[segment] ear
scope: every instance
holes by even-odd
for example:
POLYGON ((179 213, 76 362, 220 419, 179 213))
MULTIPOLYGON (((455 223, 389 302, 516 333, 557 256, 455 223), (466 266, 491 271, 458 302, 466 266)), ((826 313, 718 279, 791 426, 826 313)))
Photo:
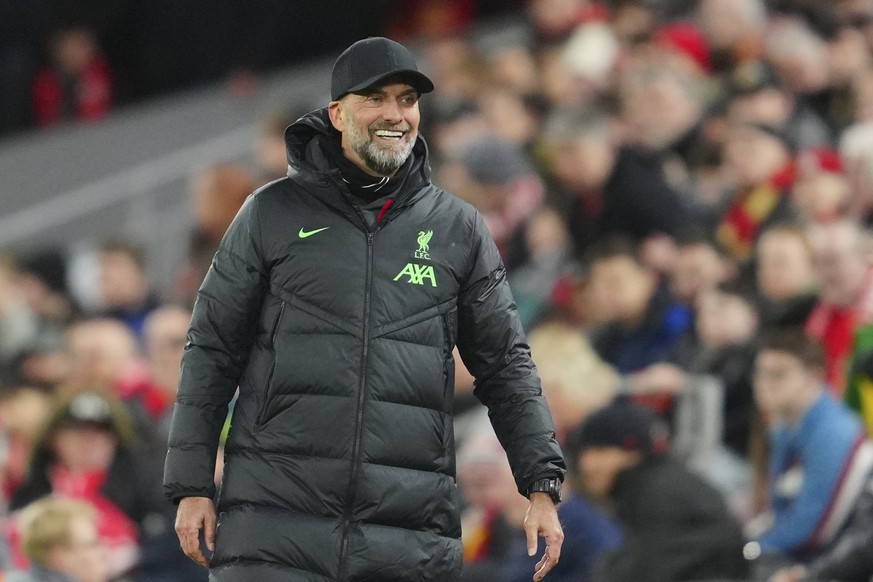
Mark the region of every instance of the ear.
POLYGON ((328 113, 331 123, 336 130, 340 132, 344 132, 344 123, 342 118, 341 105, 340 101, 331 101, 328 106, 328 113))

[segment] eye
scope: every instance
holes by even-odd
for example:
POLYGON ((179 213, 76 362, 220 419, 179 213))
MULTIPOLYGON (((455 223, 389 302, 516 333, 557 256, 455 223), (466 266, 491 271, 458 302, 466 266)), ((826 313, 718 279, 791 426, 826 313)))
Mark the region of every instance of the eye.
POLYGON ((378 104, 382 103, 383 99, 382 95, 376 94, 372 94, 367 96, 365 102, 369 104, 378 104))
POLYGON ((412 106, 416 104, 418 100, 418 96, 414 94, 409 94, 401 97, 400 100, 401 104, 408 106, 412 106))

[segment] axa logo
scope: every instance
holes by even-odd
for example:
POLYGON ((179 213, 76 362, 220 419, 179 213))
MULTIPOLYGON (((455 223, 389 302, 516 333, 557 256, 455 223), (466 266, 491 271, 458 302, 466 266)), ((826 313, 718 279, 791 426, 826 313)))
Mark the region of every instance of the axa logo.
MULTIPOLYGON (((398 281, 401 277, 408 276, 407 282, 413 284, 424 285, 427 280, 432 287, 437 287, 436 277, 433 266, 409 262, 399 272, 392 281, 398 281)), ((415 259, 426 260, 430 260, 429 251, 429 243, 433 235, 433 230, 421 230, 418 234, 417 240, 418 248, 413 252, 415 259)))
POLYGON ((433 266, 427 265, 421 265, 413 263, 407 263, 405 267, 397 274, 393 281, 397 281, 406 274, 409 278, 406 282, 414 284, 423 285, 425 280, 429 280, 431 287, 437 287, 433 266))

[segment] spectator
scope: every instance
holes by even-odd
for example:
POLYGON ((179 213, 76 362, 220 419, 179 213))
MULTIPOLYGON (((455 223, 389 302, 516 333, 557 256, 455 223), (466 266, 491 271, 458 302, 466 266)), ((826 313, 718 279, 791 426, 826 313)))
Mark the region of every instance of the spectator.
POLYGON ((128 399, 136 397, 141 387, 146 383, 147 375, 135 338, 129 328, 122 323, 112 319, 96 319, 77 322, 68 328, 66 347, 70 365, 68 377, 57 388, 62 394, 72 394, 85 389, 96 389, 110 396, 128 399))
POLYGON ((53 403, 49 394, 41 390, 25 386, 16 386, 5 389, 0 396, 0 431, 2 429, 4 453, 0 475, 2 475, 2 507, 8 507, 8 503, 13 491, 17 488, 26 476, 27 464, 32 452, 32 448, 40 430, 51 411, 53 403))
POLYGON ((770 578, 770 582, 814 582, 820 580, 826 580, 842 582, 868 582, 873 576, 873 479, 868 478, 865 488, 855 505, 846 527, 831 546, 809 564, 799 564, 782 569, 770 578))
POLYGON ((762 327, 794 327, 803 325, 811 312, 817 300, 817 285, 813 259, 813 252, 805 229, 796 225, 787 223, 772 225, 762 233, 757 242, 755 254, 756 266, 756 280, 761 299, 760 308, 762 327))
POLYGON ((16 510, 48 495, 86 500, 98 508, 97 528, 101 539, 108 549, 107 565, 113 577, 129 571, 138 559, 139 532, 137 527, 155 509, 148 500, 155 500, 154 482, 144 478, 145 467, 135 457, 131 445, 133 436, 130 421, 118 405, 93 392, 84 392, 56 406, 34 446, 26 478, 13 493, 9 508, 16 510))
POLYGON ((605 241, 590 253, 588 274, 592 311, 600 318, 593 335, 593 345, 598 354, 621 373, 630 373, 664 359, 691 324, 690 311, 673 299, 665 285, 659 284, 657 277, 649 268, 642 264, 636 254, 636 249, 627 239, 614 239, 605 241))
POLYGON ((498 138, 487 137, 472 141, 461 148, 457 157, 457 166, 451 173, 451 184, 447 184, 458 196, 473 204, 480 212, 504 259, 507 269, 511 271, 526 260, 529 253, 524 240, 528 218, 541 206, 544 196, 544 186, 531 165, 517 146, 498 138))
POLYGON ((56 498, 47 498, 35 502, 24 509, 20 521, 22 550, 31 565, 27 572, 14 572, 3 578, 7 582, 109 582, 111 573, 105 547, 97 532, 97 512, 93 506, 85 501, 56 498))
POLYGON ((700 294, 736 276, 736 266, 711 236, 701 229, 689 229, 678 237, 676 259, 670 275, 670 288, 674 296, 686 306, 693 308, 696 304, 700 294))
POLYGON ((466 504, 461 516, 464 565, 461 582, 505 582, 499 575, 501 566, 508 557, 521 530, 526 504, 515 488, 511 470, 505 452, 485 419, 479 422, 458 452, 458 483, 466 504))
POLYGON ((563 283, 565 277, 572 268, 570 238, 561 215, 555 209, 544 205, 528 218, 524 234, 524 249, 527 256, 525 261, 513 270, 511 286, 522 323, 527 329, 547 315, 552 306, 555 289, 563 283))
POLYGON ((748 444, 754 410, 751 386, 751 372, 755 341, 758 330, 758 316, 753 294, 742 284, 732 280, 700 293, 696 307, 694 335, 687 335, 670 355, 670 363, 658 364, 644 370, 629 380, 632 392, 643 393, 659 390, 675 394, 687 388, 687 384, 695 382, 694 376, 713 376, 719 381, 721 410, 718 421, 723 428, 722 441, 739 460, 748 455, 748 444))
POLYGON ((195 223, 190 242, 186 261, 176 276, 171 293, 174 299, 182 303, 193 305, 197 291, 210 265, 222 237, 247 196, 255 189, 256 185, 248 169, 240 165, 228 164, 218 164, 199 171, 194 178, 192 184, 192 204, 195 223))
POLYGON ((102 55, 92 32, 85 27, 75 26, 59 30, 53 36, 49 48, 51 63, 37 73, 33 81, 33 106, 35 119, 40 126, 47 126, 73 119, 91 122, 101 119, 107 115, 112 105, 112 77, 108 65, 102 55))
POLYGON ((528 151, 538 136, 542 120, 541 101, 534 97, 527 97, 522 93, 517 93, 503 88, 495 87, 480 94, 479 102, 485 121, 492 132, 498 137, 528 151))
POLYGON ((56 332, 76 315, 76 307, 72 301, 67 283, 67 271, 66 258, 60 250, 47 250, 26 254, 18 259, 18 283, 31 310, 39 316, 41 323, 41 331, 56 332))
POLYGON ((847 177, 843 171, 843 164, 837 152, 825 149, 815 149, 802 152, 798 155, 796 180, 791 190, 792 201, 797 208, 802 219, 807 223, 828 222, 840 217, 853 217, 850 190, 851 186, 847 177))
POLYGON ((749 123, 755 123, 777 128, 784 133, 788 142, 798 149, 822 148, 831 145, 833 139, 830 129, 817 113, 807 104, 785 90, 775 72, 762 61, 748 61, 732 71, 727 81, 726 96, 728 100, 727 113, 730 118, 749 123))
POLYGON ((28 307, 26 299, 17 282, 18 271, 11 256, 0 253, 0 368, 8 367, 19 353, 32 345, 38 335, 39 323, 36 314, 28 307))
POLYGON ((869 260, 869 237, 859 224, 843 219, 814 229, 811 234, 817 278, 819 283, 819 300, 804 325, 806 333, 821 343, 825 354, 826 380, 833 394, 842 396, 846 387, 846 373, 856 336, 868 329, 873 321, 873 272, 869 260))
POLYGON ((796 330, 785 329, 774 332, 762 341, 755 360, 754 390, 756 402, 769 427, 770 457, 768 475, 771 523, 761 531, 752 533, 754 541, 746 550, 750 557, 764 556, 759 563, 777 562, 775 555, 805 561, 816 557, 835 537, 845 524, 849 513, 859 496, 873 464, 873 447, 867 439, 857 416, 830 396, 824 386, 824 356, 818 343, 796 330))
POLYGON ((703 93, 693 77, 680 69, 662 63, 658 66, 643 60, 626 72, 620 80, 620 95, 622 120, 626 125, 628 141, 637 147, 637 154, 652 167, 672 167, 665 175, 671 186, 679 190, 685 189, 692 170, 698 165, 704 139, 702 133, 703 93))
POLYGON ((576 328, 561 322, 549 322, 536 327, 529 333, 529 344, 541 378, 543 393, 551 409, 559 444, 565 445, 571 431, 589 414, 610 402, 619 390, 620 378, 611 366, 601 360, 582 333, 576 328))
POLYGON ((767 10, 763 0, 701 0, 699 7, 699 16, 700 24, 710 48, 713 67, 716 71, 728 71, 741 63, 758 58, 761 53, 764 32, 767 25, 767 10))
POLYGON ((747 262, 759 234, 771 224, 791 218, 793 211, 787 192, 793 181, 793 170, 790 150, 783 134, 777 129, 767 125, 739 122, 733 124, 728 133, 724 149, 724 160, 736 180, 736 187, 729 204, 718 219, 717 234, 718 240, 728 251, 735 260, 741 264, 747 262))
POLYGON ((148 313, 159 304, 156 297, 150 289, 148 275, 146 271, 146 258, 144 250, 136 245, 118 240, 105 242, 101 247, 99 253, 99 291, 101 303, 102 316, 119 320, 130 328, 137 338, 141 338, 143 322, 148 313))
MULTIPOLYGON (((490 428, 483 424, 483 428, 459 451, 458 481, 469 505, 464 513, 465 565, 461 582, 522 582, 530 580, 530 571, 538 558, 527 556, 522 526, 525 508, 524 500, 515 489, 506 456, 490 428)), ((561 560, 549 574, 557 582, 589 582, 593 563, 601 553, 618 545, 620 538, 619 527, 586 499, 568 491, 557 511, 566 535, 562 547, 565 551, 561 560)))
POLYGON ((556 43, 565 39, 579 26, 587 22, 606 20, 608 13, 604 3, 593 0, 528 0, 528 13, 535 35, 541 44, 556 43))
POLYGON ((619 547, 603 555, 596 565, 592 580, 599 582, 639 580, 649 582, 671 582, 685 580, 745 579, 747 567, 742 555, 743 540, 739 525, 729 514, 721 495, 697 476, 663 453, 666 446, 665 435, 661 434, 653 413, 641 407, 619 402, 595 412, 583 422, 568 451, 568 456, 578 463, 585 491, 596 498, 609 500, 614 508, 615 517, 623 529, 623 540, 619 547))
MULTIPOLYGON (((822 38, 800 17, 786 16, 774 20, 768 28, 764 46, 764 59, 776 72, 787 91, 793 95, 803 104, 810 106, 828 125, 830 131, 834 131, 829 117, 832 92, 832 79, 828 61, 828 47, 822 38)), ((831 144, 833 140, 832 134, 828 140, 831 144)))
POLYGON ((144 332, 146 362, 148 367, 151 388, 143 396, 140 401, 149 417, 159 426, 160 440, 165 443, 168 436, 170 415, 175 398, 182 355, 186 340, 186 335, 191 315, 190 310, 173 305, 165 305, 152 312, 145 321, 144 332))
POLYGON ((674 237, 687 225, 689 217, 686 207, 676 191, 668 183, 659 162, 635 149, 620 145, 618 127, 604 114, 562 110, 552 114, 546 122, 542 142, 545 165, 558 181, 558 185, 570 199, 568 221, 577 253, 582 254, 596 241, 613 234, 621 234, 641 241, 665 234, 674 237))

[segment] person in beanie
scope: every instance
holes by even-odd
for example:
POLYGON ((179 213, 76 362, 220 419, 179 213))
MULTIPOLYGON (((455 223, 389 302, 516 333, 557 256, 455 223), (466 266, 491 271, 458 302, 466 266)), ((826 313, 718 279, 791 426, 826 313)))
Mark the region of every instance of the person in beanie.
POLYGON ((608 502, 614 509, 615 518, 623 529, 623 541, 619 547, 601 555, 591 579, 597 582, 676 582, 686 580, 744 580, 747 574, 747 566, 743 554, 743 538, 740 526, 730 514, 720 494, 699 477, 665 454, 667 448, 666 431, 648 409, 620 400, 593 413, 578 427, 567 448, 567 455, 578 462, 582 488, 592 497, 608 502))
POLYGON ((178 505, 176 531, 186 555, 208 568, 213 582, 407 582, 446 582, 460 579, 462 552, 452 417, 455 346, 476 380, 475 394, 489 409, 493 428, 508 456, 518 491, 530 499, 525 524, 528 553, 535 554, 539 535, 545 538, 546 551, 532 575, 538 581, 558 562, 563 535, 556 511, 565 465, 496 246, 477 210, 431 183, 426 143, 419 134, 419 96, 434 89, 406 47, 380 36, 357 41, 341 54, 333 67, 330 105, 302 117, 285 131, 290 173, 250 195, 226 233, 198 294, 188 334, 165 468, 164 489, 178 505), (220 433, 237 387, 238 394, 226 443, 224 475, 216 507, 214 472, 220 433), (201 533, 208 553, 200 551, 201 533))

